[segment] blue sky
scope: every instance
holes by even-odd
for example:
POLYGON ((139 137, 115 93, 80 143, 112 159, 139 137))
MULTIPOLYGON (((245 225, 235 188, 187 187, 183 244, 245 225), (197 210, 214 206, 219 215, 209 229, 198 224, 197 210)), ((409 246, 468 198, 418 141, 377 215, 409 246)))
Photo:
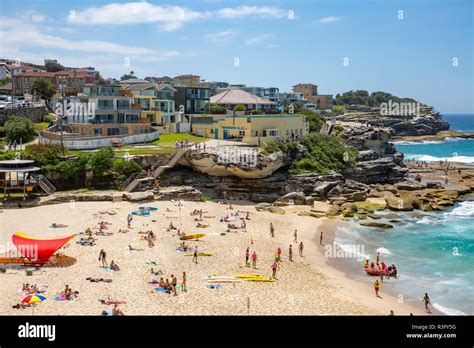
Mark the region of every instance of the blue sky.
POLYGON ((58 59, 62 64, 69 66, 94 66, 106 77, 118 77, 132 70, 140 77, 194 73, 205 79, 260 86, 276 86, 282 91, 290 91, 292 85, 301 82, 317 83, 320 94, 337 94, 351 89, 382 90, 401 96, 411 97, 434 106, 443 113, 474 113, 473 1, 469 0, 352 0, 230 1, 216 0, 128 2, 124 1, 0 0, 0 56, 41 64, 44 58, 58 59))

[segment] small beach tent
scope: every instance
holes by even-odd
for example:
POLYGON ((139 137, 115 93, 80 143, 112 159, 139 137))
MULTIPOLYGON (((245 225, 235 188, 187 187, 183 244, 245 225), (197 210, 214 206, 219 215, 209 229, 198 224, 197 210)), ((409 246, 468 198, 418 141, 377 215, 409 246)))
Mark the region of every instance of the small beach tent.
POLYGON ((12 237, 13 244, 15 245, 19 253, 20 253, 30 261, 37 263, 46 263, 51 256, 64 245, 76 235, 72 235, 67 237, 56 239, 40 239, 32 237, 22 233, 15 233, 12 237))

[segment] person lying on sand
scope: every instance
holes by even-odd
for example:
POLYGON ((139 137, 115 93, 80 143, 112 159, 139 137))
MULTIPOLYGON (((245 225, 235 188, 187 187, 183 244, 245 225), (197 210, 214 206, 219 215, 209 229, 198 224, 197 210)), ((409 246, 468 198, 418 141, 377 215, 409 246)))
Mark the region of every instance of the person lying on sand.
POLYGON ((127 233, 130 231, 127 229, 120 229, 119 228, 118 233, 127 233))
POLYGON ((101 299, 99 299, 100 304, 111 305, 126 304, 127 302, 126 301, 122 301, 112 300, 109 298, 107 300, 101 299))
POLYGON ((203 224, 198 222, 197 227, 198 228, 206 228, 210 226, 209 224, 203 224))
POLYGON ((19 303, 17 304, 12 306, 13 309, 24 309, 28 307, 28 308, 32 306, 32 304, 28 303, 19 303))
POLYGON ((53 224, 49 227, 54 228, 64 228, 69 226, 64 224, 51 223, 53 224))
POLYGON ((162 270, 154 271, 153 267, 152 269, 151 267, 151 274, 157 276, 162 274, 162 270))
POLYGON ((240 227, 238 227, 234 224, 229 223, 227 226, 228 229, 237 229, 240 227))
POLYGON ((130 251, 142 251, 145 249, 139 249, 135 248, 130 245, 128 245, 129 252, 130 251))
POLYGON ((89 277, 85 279, 91 282, 102 282, 111 283, 112 281, 112 279, 96 278, 92 278, 89 277))

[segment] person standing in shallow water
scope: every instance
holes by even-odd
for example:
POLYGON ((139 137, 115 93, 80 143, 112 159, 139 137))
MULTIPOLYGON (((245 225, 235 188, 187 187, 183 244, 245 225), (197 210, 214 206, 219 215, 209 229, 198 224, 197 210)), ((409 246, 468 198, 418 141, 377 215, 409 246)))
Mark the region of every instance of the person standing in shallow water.
POLYGON ((430 299, 427 293, 425 293, 425 294, 422 301, 423 302, 425 306, 425 310, 427 313, 431 313, 431 311, 429 307, 430 303, 431 305, 430 299))

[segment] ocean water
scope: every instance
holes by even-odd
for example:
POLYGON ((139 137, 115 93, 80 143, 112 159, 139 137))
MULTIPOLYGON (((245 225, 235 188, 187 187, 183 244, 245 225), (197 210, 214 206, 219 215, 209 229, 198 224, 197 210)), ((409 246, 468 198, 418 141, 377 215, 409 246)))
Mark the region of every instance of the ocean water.
MULTIPOLYGON (((443 161, 445 160, 470 164, 474 164, 474 139, 450 138, 443 141, 427 141, 420 143, 404 141, 394 142, 397 150, 403 153, 405 159, 411 159, 430 162, 437 161, 443 161)), ((474 115, 469 114, 463 115, 443 115, 443 119, 449 122, 451 129, 470 133, 474 133, 474 115)))
MULTIPOLYGON (((427 291, 435 308, 448 315, 474 315, 474 197, 472 201, 464 201, 443 212, 427 213, 420 217, 416 217, 408 213, 397 213, 400 217, 401 223, 392 223, 395 227, 391 229, 381 229, 364 227, 340 228, 336 233, 336 244, 347 250, 355 245, 363 245, 363 249, 358 247, 360 259, 353 258, 349 262, 360 263, 361 274, 356 276, 365 282, 371 282, 374 278, 364 274, 362 269, 365 258, 374 260, 378 251, 381 255, 381 260, 388 264, 396 264, 400 276, 399 279, 386 280, 383 289, 397 296, 402 295, 409 303, 422 308, 421 299, 427 291)), ((383 218, 377 221, 390 223, 387 219, 383 218)))
MULTIPOLYGON (((390 279, 382 288, 398 296, 402 295, 408 302, 422 309, 421 299, 427 291, 435 308, 448 315, 474 314, 474 196, 465 196, 465 200, 442 212, 419 212, 422 216, 407 212, 389 212, 399 215, 400 223, 392 223, 395 227, 391 229, 380 229, 364 227, 354 224, 356 227, 340 229, 336 232, 336 241, 343 249, 356 248, 359 252, 360 260, 353 259, 348 262, 360 262, 361 271, 357 276, 366 283, 375 280, 362 272, 364 257, 374 259, 378 251, 387 264, 396 264, 400 275, 399 279, 390 279), (357 246, 363 245, 363 250, 357 246)), ((448 159, 466 163, 474 163, 474 140, 448 139, 442 142, 429 142, 421 144, 409 143, 395 143, 397 150, 404 153, 405 157, 428 161, 432 161, 448 159)), ((451 129, 463 131, 474 131, 474 115, 445 115, 444 119, 451 123, 451 129)), ((377 221, 391 223, 386 218, 377 221)))

